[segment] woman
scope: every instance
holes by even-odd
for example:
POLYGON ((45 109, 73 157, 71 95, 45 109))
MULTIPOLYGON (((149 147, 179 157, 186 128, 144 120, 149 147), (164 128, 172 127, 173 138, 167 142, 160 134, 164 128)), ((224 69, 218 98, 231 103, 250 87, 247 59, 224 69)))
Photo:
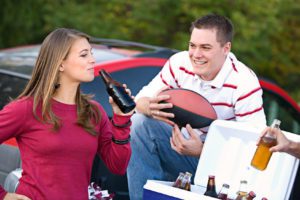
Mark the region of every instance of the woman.
POLYGON ((16 193, 7 193, 0 186, 0 199, 9 200, 40 200, 47 199, 52 200, 56 199, 81 200, 88 199, 88 188, 94 156, 98 153, 107 166, 113 173, 124 174, 130 158, 131 152, 129 141, 129 127, 131 123, 130 118, 133 111, 128 114, 122 113, 110 96, 109 102, 112 106, 114 114, 111 122, 102 107, 88 96, 80 93, 80 83, 92 81, 94 77, 94 68, 95 60, 92 54, 92 49, 89 43, 89 36, 76 30, 60 28, 50 33, 45 39, 41 47, 31 79, 25 89, 16 100, 10 103, 0 111, 0 143, 12 137, 16 137, 21 155, 23 172, 16 193))

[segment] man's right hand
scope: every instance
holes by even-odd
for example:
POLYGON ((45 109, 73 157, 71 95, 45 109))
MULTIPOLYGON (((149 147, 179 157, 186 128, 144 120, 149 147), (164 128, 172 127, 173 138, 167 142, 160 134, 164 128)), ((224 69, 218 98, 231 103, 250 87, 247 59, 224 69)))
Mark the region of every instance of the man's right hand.
POLYGON ((18 194, 14 193, 7 193, 4 197, 4 199, 2 200, 31 200, 31 199, 23 195, 18 194))
POLYGON ((171 97, 168 95, 159 95, 154 97, 148 98, 150 97, 144 97, 140 98, 137 102, 137 110, 142 113, 155 119, 163 121, 173 126, 175 123, 168 118, 173 118, 175 117, 173 113, 170 113, 162 111, 162 109, 168 108, 172 108, 174 104, 170 103, 159 103, 161 102, 169 99, 171 97))

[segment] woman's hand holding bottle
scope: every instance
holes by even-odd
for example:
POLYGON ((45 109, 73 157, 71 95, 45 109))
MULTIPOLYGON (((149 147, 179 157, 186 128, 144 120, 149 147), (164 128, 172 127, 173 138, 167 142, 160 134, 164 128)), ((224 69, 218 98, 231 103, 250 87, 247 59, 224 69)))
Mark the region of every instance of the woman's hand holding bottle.
MULTIPOLYGON (((134 109, 133 108, 130 112, 126 113, 123 113, 119 107, 114 101, 112 97, 110 96, 109 98, 109 102, 111 105, 114 113, 118 115, 125 116, 132 115, 134 113, 134 109)), ((134 99, 134 96, 131 96, 131 92, 130 89, 128 89, 126 84, 123 84, 123 88, 124 87, 127 94, 133 99, 134 99)))

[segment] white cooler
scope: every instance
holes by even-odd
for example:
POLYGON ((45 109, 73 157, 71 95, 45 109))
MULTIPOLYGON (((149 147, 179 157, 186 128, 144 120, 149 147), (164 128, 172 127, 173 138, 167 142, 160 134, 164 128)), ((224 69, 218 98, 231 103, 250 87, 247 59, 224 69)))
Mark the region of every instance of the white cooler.
MULTIPOLYGON (((195 185, 192 185, 191 192, 172 187, 173 182, 168 182, 152 180, 148 180, 144 187, 144 200, 150 200, 158 199, 162 200, 179 199, 197 200, 216 199, 202 195, 206 189, 207 181, 209 175, 215 175, 216 189, 218 193, 223 183, 230 184, 229 197, 235 198, 237 190, 239 190, 240 180, 248 180, 247 187, 249 191, 254 191, 257 195, 255 199, 259 200, 263 197, 267 197, 270 200, 288 200, 290 195, 300 160, 285 153, 273 153, 268 166, 264 171, 260 171, 253 168, 250 164, 251 160, 256 149, 256 143, 262 130, 254 127, 246 123, 226 121, 222 120, 216 120, 211 124, 198 165, 194 180, 195 185)), ((291 140, 300 141, 300 136, 283 131, 286 136, 291 140)))

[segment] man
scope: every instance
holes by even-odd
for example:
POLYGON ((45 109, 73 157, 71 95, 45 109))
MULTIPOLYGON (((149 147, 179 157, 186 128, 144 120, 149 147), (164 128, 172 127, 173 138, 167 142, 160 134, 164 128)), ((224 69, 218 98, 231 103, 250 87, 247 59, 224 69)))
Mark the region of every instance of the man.
POLYGON ((266 121, 262 105, 262 90, 255 74, 235 57, 230 51, 233 34, 233 27, 230 21, 225 17, 213 14, 209 14, 193 22, 190 29, 191 33, 188 51, 182 51, 172 56, 167 62, 159 74, 146 86, 142 89, 136 97, 136 101, 137 105, 136 109, 137 113, 132 117, 133 124, 131 130, 131 135, 132 155, 127 172, 130 197, 131 200, 135 200, 142 199, 143 190, 143 186, 148 179, 174 181, 180 172, 190 172, 194 175, 203 146, 203 141, 207 133, 208 127, 199 130, 193 129, 189 124, 182 131, 169 119, 175 116, 171 113, 162 112, 161 109, 172 107, 172 104, 157 103, 170 97, 163 95, 157 95, 160 91, 166 88, 184 88, 192 90, 204 96, 212 105, 216 111, 218 119, 238 121, 242 121, 265 125, 266 121), (189 137, 183 137, 182 132, 186 135, 189 137))

